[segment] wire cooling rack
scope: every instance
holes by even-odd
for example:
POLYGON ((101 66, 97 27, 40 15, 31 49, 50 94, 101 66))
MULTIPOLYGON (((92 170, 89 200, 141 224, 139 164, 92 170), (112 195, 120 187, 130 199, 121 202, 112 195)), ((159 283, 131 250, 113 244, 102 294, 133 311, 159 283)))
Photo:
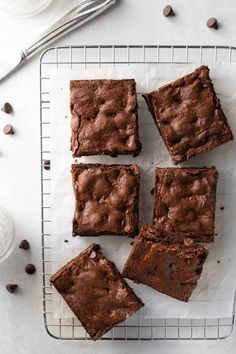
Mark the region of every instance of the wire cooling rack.
MULTIPOLYGON (((236 63, 236 48, 223 46, 155 46, 68 46, 50 48, 43 53, 40 60, 40 127, 41 149, 41 210, 43 278, 43 307, 44 323, 48 334, 57 339, 76 340, 90 340, 77 318, 64 318, 54 319, 51 305, 52 290, 49 281, 51 273, 51 255, 50 204, 50 170, 44 168, 44 160, 50 160, 50 72, 52 68, 61 68, 68 69, 92 66, 98 68, 102 66, 128 65, 130 64, 187 63, 201 62, 205 64, 228 62, 236 63)), ((137 315, 117 326, 104 336, 101 340, 173 340, 180 339, 185 340, 224 339, 232 333, 234 327, 236 295, 232 305, 232 316, 225 318, 205 319, 184 319, 180 318, 166 319, 142 319, 137 315)))

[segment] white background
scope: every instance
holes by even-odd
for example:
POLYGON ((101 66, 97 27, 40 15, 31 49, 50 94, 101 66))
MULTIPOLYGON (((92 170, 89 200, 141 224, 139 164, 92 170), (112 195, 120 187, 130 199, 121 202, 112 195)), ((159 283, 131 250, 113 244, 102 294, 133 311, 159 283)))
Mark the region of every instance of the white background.
MULTIPOLYGON (((0 267, 0 354, 54 354, 91 353, 102 354, 147 352, 167 354, 211 353, 234 353, 236 345, 236 332, 228 340, 220 341, 186 342, 182 341, 132 342, 101 342, 94 343, 64 342, 51 339, 46 333, 43 326, 42 308, 40 215, 39 103, 39 79, 38 58, 35 59, 0 87, 0 105, 5 101, 11 102, 14 107, 14 115, 10 116, 0 113, 0 204, 8 209, 13 217, 17 239, 27 238, 31 244, 31 252, 25 252, 19 249, 17 244, 11 256, 0 267), (15 136, 4 136, 1 131, 5 123, 13 123, 16 132, 15 136), (20 285, 19 293, 12 295, 5 290, 5 285, 12 282, 20 285), (31 262, 37 266, 37 273, 29 277, 24 271, 24 265, 31 262)), ((234 45, 236 30, 235 20, 236 6, 235 0, 201 0, 175 0, 171 2, 176 13, 176 18, 164 18, 161 11, 166 4, 164 0, 120 0, 117 6, 96 20, 64 38, 57 44, 217 44, 234 45), (213 16, 217 17, 221 25, 218 31, 208 29, 205 24, 207 19, 213 16)), ((0 57, 7 55, 9 47, 21 47, 71 7, 76 1, 53 0, 52 5, 47 11, 34 18, 21 20, 0 13, 0 57)))

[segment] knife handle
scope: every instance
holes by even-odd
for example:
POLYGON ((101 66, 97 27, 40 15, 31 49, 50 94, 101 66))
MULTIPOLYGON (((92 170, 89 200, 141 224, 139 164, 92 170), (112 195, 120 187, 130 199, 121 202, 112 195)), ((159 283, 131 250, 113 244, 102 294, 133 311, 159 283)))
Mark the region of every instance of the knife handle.
POLYGON ((63 16, 62 18, 57 21, 44 32, 27 48, 22 51, 22 56, 24 60, 30 58, 40 50, 50 44, 55 40, 65 35, 65 34, 78 27, 100 14, 111 6, 115 4, 116 0, 80 0, 79 4, 63 16))

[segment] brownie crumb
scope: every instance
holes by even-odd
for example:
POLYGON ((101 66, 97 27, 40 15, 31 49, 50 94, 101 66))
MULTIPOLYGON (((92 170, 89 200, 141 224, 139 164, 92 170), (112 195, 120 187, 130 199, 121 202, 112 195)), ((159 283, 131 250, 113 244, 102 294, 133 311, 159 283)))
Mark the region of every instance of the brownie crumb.
POLYGON ((217 260, 218 265, 220 262, 220 260, 217 260))
POLYGON ((220 210, 224 210, 224 209, 223 205, 221 208, 220 206, 220 210))
POLYGON ((154 193, 154 188, 152 188, 150 192, 152 196, 154 193))
POLYGON ((130 244, 132 247, 134 243, 134 242, 133 240, 130 244))
POLYGON ((218 236, 217 232, 216 234, 215 232, 215 236, 218 236))
POLYGON ((66 239, 63 241, 66 243, 70 242, 66 239))

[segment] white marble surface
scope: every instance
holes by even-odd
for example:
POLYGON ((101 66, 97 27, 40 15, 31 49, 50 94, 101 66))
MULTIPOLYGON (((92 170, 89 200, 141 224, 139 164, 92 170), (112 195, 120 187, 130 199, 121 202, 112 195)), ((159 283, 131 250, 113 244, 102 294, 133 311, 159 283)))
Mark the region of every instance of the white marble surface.
MULTIPOLYGON (((42 315, 41 264, 40 209, 40 183, 39 138, 39 81, 38 58, 35 59, 23 69, 1 86, 0 95, 0 104, 6 100, 13 104, 15 113, 11 116, 7 116, 0 112, 0 132, 5 123, 13 122, 16 132, 15 136, 5 136, 1 133, 0 144, 0 204, 9 209, 14 221, 17 239, 27 238, 31 244, 31 252, 24 252, 16 246, 11 256, 0 267, 0 353, 5 354, 53 354, 94 353, 98 354, 147 352, 169 354, 188 353, 235 353, 236 334, 223 341, 206 341, 196 342, 174 341, 140 342, 108 342, 86 343, 57 341, 50 338, 44 329, 42 315), (20 286, 20 292, 14 296, 5 290, 5 283, 17 282, 20 286), (37 273, 31 276, 24 273, 24 265, 31 262, 37 265, 37 273)), ((163 17, 162 10, 167 1, 160 0, 120 0, 118 6, 105 15, 64 38, 57 44, 217 44, 234 45, 236 30, 235 19, 236 5, 235 0, 206 0, 202 1, 188 0, 171 0, 177 16, 169 19, 163 17), (213 16, 218 17, 222 27, 217 31, 209 30, 205 25, 206 20, 213 16)), ((0 13, 0 56, 10 47, 19 47, 26 43, 77 1, 52 0, 52 5, 46 12, 34 18, 22 20, 12 18, 0 13)))

